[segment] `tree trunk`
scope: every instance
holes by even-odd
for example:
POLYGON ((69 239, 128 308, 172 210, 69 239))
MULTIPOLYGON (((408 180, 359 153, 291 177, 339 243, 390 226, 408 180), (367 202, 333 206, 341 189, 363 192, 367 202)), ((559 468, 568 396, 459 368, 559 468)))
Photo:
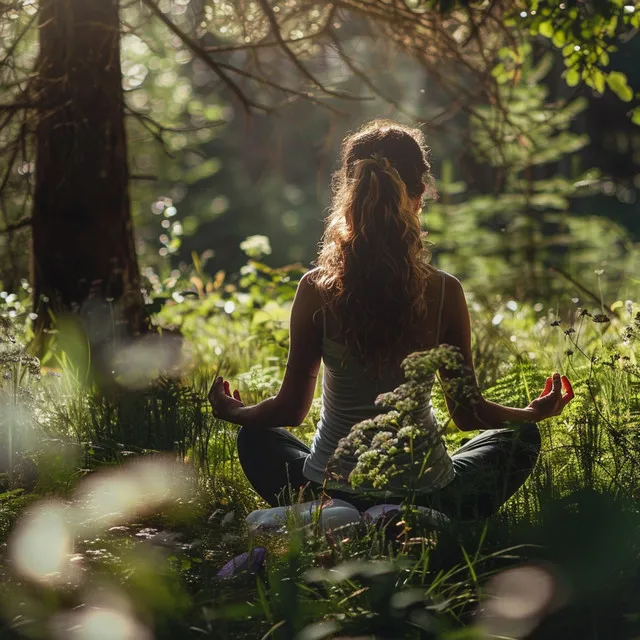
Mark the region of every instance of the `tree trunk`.
MULTIPOLYGON (((49 308, 55 313, 74 311, 85 317, 98 309, 111 317, 109 332, 134 335, 144 330, 144 303, 141 293, 128 194, 128 170, 120 60, 118 0, 41 0, 39 19, 40 52, 37 67, 37 101, 38 105, 36 175, 32 220, 34 305, 39 314, 41 327, 47 326, 49 308)), ((104 318, 98 324, 105 326, 104 318)))

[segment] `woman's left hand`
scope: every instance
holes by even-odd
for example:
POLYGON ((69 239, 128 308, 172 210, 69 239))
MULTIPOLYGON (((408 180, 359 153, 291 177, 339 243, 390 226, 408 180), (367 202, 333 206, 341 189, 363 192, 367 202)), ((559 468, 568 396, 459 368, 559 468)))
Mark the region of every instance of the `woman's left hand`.
POLYGON ((233 396, 230 391, 229 382, 225 380, 220 376, 215 379, 209 391, 208 398, 212 407, 213 415, 217 418, 231 422, 237 417, 239 410, 245 406, 240 397, 239 391, 234 389, 233 396))
POLYGON ((533 420, 537 422, 551 417, 560 415, 566 406, 574 397, 574 392, 570 382, 567 377, 556 372, 552 377, 548 377, 544 388, 540 395, 534 400, 530 404, 527 409, 533 414, 533 420))

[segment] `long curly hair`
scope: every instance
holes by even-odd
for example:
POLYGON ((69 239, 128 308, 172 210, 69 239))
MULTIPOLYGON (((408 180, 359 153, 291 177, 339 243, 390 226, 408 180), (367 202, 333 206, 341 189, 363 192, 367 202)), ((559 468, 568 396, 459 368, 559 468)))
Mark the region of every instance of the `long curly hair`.
POLYGON ((385 368, 397 365, 408 353, 422 348, 427 310, 425 287, 429 272, 430 254, 424 242, 415 200, 425 195, 436 196, 428 160, 428 149, 421 131, 392 121, 377 119, 366 124, 343 141, 340 168, 333 176, 333 197, 319 253, 314 281, 327 309, 337 321, 340 338, 370 374, 379 378, 385 368))

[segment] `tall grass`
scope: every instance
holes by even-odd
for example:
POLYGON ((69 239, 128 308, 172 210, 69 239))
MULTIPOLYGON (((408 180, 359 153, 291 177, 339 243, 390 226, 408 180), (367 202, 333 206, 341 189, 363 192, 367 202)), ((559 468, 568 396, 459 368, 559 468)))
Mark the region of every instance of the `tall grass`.
MULTIPOLYGON (((224 560, 248 547, 242 516, 260 505, 240 471, 235 454, 235 427, 212 417, 206 399, 209 384, 220 369, 233 378, 249 403, 272 393, 285 364, 287 295, 278 300, 277 287, 269 308, 233 294, 234 312, 221 311, 222 294, 167 307, 157 319, 165 329, 180 330, 196 355, 190 368, 172 377, 158 376, 147 385, 104 392, 85 377, 86 365, 58 351, 43 372, 21 344, 22 326, 3 321, 1 336, 1 434, 5 455, 0 482, 0 535, 6 537, 39 498, 62 499, 69 510, 75 506, 74 488, 93 477, 90 471, 112 465, 127 470, 129 461, 141 454, 166 451, 197 474, 197 490, 165 506, 155 515, 131 516, 128 532, 109 532, 74 543, 85 567, 82 586, 53 587, 48 582, 36 584, 12 568, 2 551, 4 637, 52 636, 62 614, 85 604, 97 586, 119 595, 119 611, 154 637, 273 638, 320 638, 374 634, 379 637, 462 638, 491 634, 506 637, 631 637, 639 630, 640 612, 633 596, 640 585, 640 552, 637 545, 640 474, 640 380, 638 367, 640 320, 635 307, 621 309, 607 321, 575 310, 561 317, 555 312, 535 312, 532 308, 501 305, 472 311, 478 329, 474 348, 486 397, 513 406, 524 406, 538 393, 550 371, 559 369, 571 377, 577 396, 562 416, 542 424, 543 452, 532 477, 495 517, 485 522, 435 531, 422 529, 410 514, 381 528, 365 527, 323 534, 312 527, 250 543, 266 545, 271 553, 266 573, 220 582, 214 573, 224 560), (538 595, 526 567, 532 567, 551 584, 548 602, 523 618, 504 592, 508 576, 531 602, 538 595), (183 535, 180 541, 158 548, 136 537, 144 527, 183 535), (509 610, 494 603, 511 602, 509 610)), ((436 387, 433 398, 440 420, 448 422, 442 394, 436 387)), ((452 450, 466 435, 452 430, 446 435, 452 450)), ((301 433, 310 435, 317 412, 317 403, 301 433)))

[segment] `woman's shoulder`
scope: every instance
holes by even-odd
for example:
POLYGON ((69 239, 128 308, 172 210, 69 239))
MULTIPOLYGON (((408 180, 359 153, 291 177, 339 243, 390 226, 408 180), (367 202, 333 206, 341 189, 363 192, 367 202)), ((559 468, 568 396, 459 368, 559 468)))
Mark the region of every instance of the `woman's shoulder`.
POLYGON ((318 268, 314 268, 304 274, 299 281, 296 297, 298 303, 298 307, 302 309, 312 317, 314 326, 321 327, 321 321, 319 318, 319 313, 324 305, 319 291, 317 286, 316 279, 318 275, 318 268))
POLYGON ((428 268, 428 281, 440 280, 445 285, 445 291, 448 289, 459 290, 462 286, 460 280, 452 274, 444 270, 437 268, 429 263, 428 268))
POLYGON ((318 302, 321 302, 320 288, 318 285, 318 279, 320 275, 320 271, 319 267, 315 267, 306 272, 301 278, 298 287, 299 293, 305 294, 307 298, 314 299, 318 302))
POLYGON ((304 282, 306 286, 315 286, 316 281, 319 276, 321 271, 320 267, 313 267, 305 273, 302 277, 300 283, 304 282))
POLYGON ((445 286, 449 287, 453 286, 455 290, 462 289, 462 284, 458 278, 454 275, 441 269, 440 274, 441 272, 445 285, 445 286))

